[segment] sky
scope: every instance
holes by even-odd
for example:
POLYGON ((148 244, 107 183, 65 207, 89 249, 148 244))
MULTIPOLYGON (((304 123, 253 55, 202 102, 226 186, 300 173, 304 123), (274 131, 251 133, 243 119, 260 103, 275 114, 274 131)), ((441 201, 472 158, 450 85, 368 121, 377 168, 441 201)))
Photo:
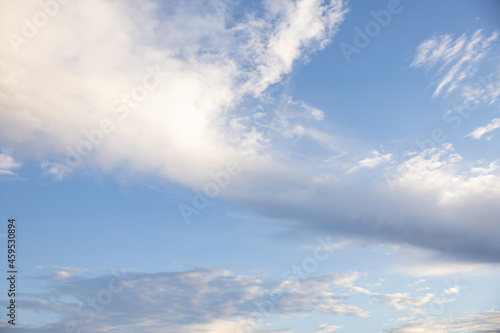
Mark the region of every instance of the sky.
POLYGON ((8 279, 0 282, 0 331, 25 333, 118 332, 133 333, 384 332, 389 333, 500 332, 500 153, 500 5, 499 1, 360 0, 143 0, 65 0, 17 1, 0 1, 0 210, 3 220, 0 237, 4 273, 7 277, 8 219, 16 219, 16 326, 7 321, 8 279))

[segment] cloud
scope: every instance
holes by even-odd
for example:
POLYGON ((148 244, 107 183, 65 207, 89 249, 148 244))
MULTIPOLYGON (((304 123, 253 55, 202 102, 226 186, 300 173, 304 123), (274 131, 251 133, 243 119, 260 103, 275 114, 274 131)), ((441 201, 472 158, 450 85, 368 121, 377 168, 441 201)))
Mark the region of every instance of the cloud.
MULTIPOLYGON (((373 149, 369 156, 360 157, 355 151, 367 151, 366 145, 313 124, 323 119, 323 112, 305 102, 287 98, 266 105, 262 100, 273 99, 269 88, 291 73, 296 64, 327 45, 333 38, 347 11, 343 1, 298 0, 294 1, 263 1, 259 10, 236 11, 238 6, 226 6, 219 1, 146 2, 91 0, 87 2, 71 2, 61 7, 59 13, 15 52, 7 38, 0 50, 0 113, 0 139, 20 153, 40 162, 44 173, 55 179, 64 179, 82 167, 132 179, 136 175, 146 174, 203 191, 213 180, 211 175, 222 172, 229 161, 237 160, 243 171, 219 192, 218 198, 239 203, 257 213, 286 220, 299 221, 310 230, 331 231, 388 242, 405 243, 438 251, 467 260, 496 261, 500 258, 498 215, 499 177, 497 170, 475 173, 461 162, 462 155, 446 149, 427 150, 398 163, 397 152, 381 153, 373 149), (273 130, 266 119, 273 118, 276 104, 285 110, 285 126, 273 130), (376 168, 383 163, 390 164, 383 170, 376 168), (370 170, 370 182, 366 178, 366 170, 370 170), (344 177, 353 168, 358 171, 344 177)), ((477 31, 472 37, 440 37, 420 48, 413 66, 458 66, 453 81, 469 71, 497 36, 485 37, 477 31)), ((40 8, 38 3, 1 2, 0 32, 22 34, 23 17, 32 17, 40 8)), ((452 81, 443 84, 450 89, 452 81)))
MULTIPOLYGON (((421 230, 429 230, 434 228, 429 226, 426 222, 435 223, 437 234, 442 227, 447 229, 450 238, 438 238, 430 240, 437 246, 446 246, 459 247, 459 243, 470 251, 480 251, 481 245, 476 241, 480 239, 487 240, 487 233, 497 230, 492 219, 497 209, 491 204, 499 196, 500 183, 500 175, 493 169, 478 174, 476 168, 470 168, 460 167, 462 156, 453 152, 453 147, 445 144, 441 149, 435 148, 428 149, 410 158, 393 169, 393 176, 388 185, 394 188, 393 194, 402 197, 402 201, 391 195, 393 204, 407 206, 401 210, 406 214, 411 210, 414 218, 419 221, 421 230), (453 227, 446 228, 441 221, 450 221, 454 220, 453 227), (485 223, 472 227, 471 220, 475 223, 482 218, 485 223), (420 207, 426 207, 426 213, 419 212, 420 207), (411 204, 406 204, 407 200, 410 200, 411 204), (453 239, 450 243, 447 239, 453 239), (456 245, 450 245, 456 241, 456 245)), ((498 252, 491 238, 491 251, 498 252)), ((392 214, 398 215, 398 209, 395 209, 392 214)), ((426 242, 422 239, 422 243, 426 242)))
POLYGON ((321 324, 319 325, 318 326, 317 333, 326 333, 333 332, 344 327, 341 325, 333 325, 325 324, 321 324))
MULTIPOLYGON (((496 129, 500 128, 500 118, 494 118, 488 125, 484 126, 478 127, 467 135, 467 137, 472 137, 477 140, 481 139, 482 137, 490 132, 494 131, 496 129)), ((488 138, 491 139, 491 136, 487 138, 488 141, 488 138)))
POLYGON ((46 160, 43 160, 40 165, 41 169, 43 170, 43 174, 49 177, 53 180, 56 181, 60 181, 69 176, 71 172, 71 170, 67 168, 65 168, 62 164, 55 162, 50 162, 46 160))
MULTIPOLYGON (((368 182, 365 173, 358 172, 349 177, 340 177, 353 166, 348 161, 354 157, 347 156, 337 159, 325 170, 324 166, 296 168, 292 162, 290 167, 280 166, 275 169, 269 166, 254 174, 253 170, 246 170, 244 176, 236 178, 226 194, 233 199, 254 209, 258 213, 271 217, 299 221, 311 231, 332 232, 355 237, 365 237, 386 243, 410 244, 414 246, 441 252, 445 257, 474 262, 498 262, 500 251, 498 239, 499 227, 496 218, 500 212, 497 204, 500 185, 500 174, 493 168, 478 174, 477 164, 469 164, 449 143, 441 147, 431 148, 418 152, 408 152, 402 161, 394 158, 392 163, 382 170, 373 169, 368 182), (321 178, 311 182, 311 174, 321 178), (259 190, 253 192, 252 187, 259 190)), ((299 227, 296 232, 302 232, 303 228, 299 227)), ((482 161, 487 164, 492 162, 482 161)))
MULTIPOLYGON (((88 271, 88 269, 82 269, 71 267, 64 267, 54 266, 49 268, 51 271, 49 275, 49 279, 58 280, 68 279, 88 271)), ((43 267, 39 267, 37 268, 41 268, 43 267)))
POLYGON ((300 280, 289 280, 283 281, 273 290, 281 295, 280 300, 274 305, 278 313, 286 313, 301 316, 309 314, 313 310, 324 314, 363 317, 367 317, 369 313, 355 306, 346 304, 340 301, 341 297, 333 291, 337 288, 347 288, 352 286, 355 281, 360 277, 356 271, 351 273, 337 274, 332 274, 300 280))
POLYGON ((350 290, 351 293, 359 293, 367 295, 376 302, 389 305, 398 311, 403 311, 413 315, 418 314, 423 314, 427 312, 427 308, 423 307, 431 302, 445 302, 432 293, 428 293, 423 296, 411 296, 408 292, 402 293, 401 292, 390 294, 392 293, 381 293, 373 292, 365 288, 359 287, 352 287, 350 290))
MULTIPOLYGON (((28 42, 12 46, 6 38, 0 55, 8 65, 1 66, 0 89, 5 93, 0 96, 2 117, 0 123, 1 139, 8 144, 22 147, 23 152, 45 161, 41 165, 49 176, 61 179, 75 169, 89 166, 108 173, 121 168, 155 174, 190 186, 200 184, 209 170, 217 170, 236 155, 235 143, 226 136, 221 124, 229 122, 233 116, 231 112, 245 95, 257 96, 291 72, 297 61, 326 46, 335 34, 346 12, 342 1, 301 0, 263 3, 260 11, 247 11, 244 16, 235 11, 246 6, 228 6, 220 1, 197 1, 162 4, 156 1, 143 2, 140 6, 131 1, 119 2, 92 0, 88 3, 72 2, 60 7, 58 13, 32 38, 23 37, 23 17, 30 18, 42 8, 36 3, 2 3, 0 32, 5 35, 16 34, 28 42)), ((245 137, 252 133, 251 129, 237 138, 239 144, 245 144, 245 137)), ((308 108, 313 118, 322 118, 318 109, 308 108)))
POLYGON ((19 168, 21 165, 21 163, 17 161, 11 156, 11 152, 2 150, 2 153, 0 153, 0 177, 3 176, 15 176, 16 172, 12 170, 19 168))
MULTIPOLYGON (((28 311, 43 311, 55 314, 62 320, 25 330, 20 332, 38 332, 62 330, 69 323, 82 329, 90 328, 94 332, 107 332, 111 330, 153 332, 194 332, 217 331, 226 332, 250 325, 257 327, 264 316, 305 316, 317 312, 326 314, 365 317, 367 312, 347 303, 348 299, 340 294, 345 288, 352 285, 360 275, 356 273, 334 274, 297 281, 264 281, 254 276, 234 275, 230 271, 217 269, 200 269, 180 272, 140 273, 125 272, 88 278, 78 277, 71 279, 64 276, 64 282, 53 283, 48 293, 39 293, 31 295, 19 301, 19 306, 28 311)), ((72 271, 67 268, 58 268, 57 271, 72 271)))
POLYGON ((431 256, 426 257, 415 260, 413 265, 405 265, 403 262, 401 265, 396 271, 402 274, 414 276, 448 276, 452 274, 478 275, 487 273, 496 267, 493 265, 478 263, 471 263, 456 261, 449 261, 437 260, 431 256))
POLYGON ((416 285, 420 284, 427 281, 425 280, 427 279, 418 279, 414 281, 414 285, 416 285))
MULTIPOLYGON (((312 47, 316 49, 322 49, 328 44, 335 33, 346 12, 342 1, 334 1, 326 2, 323 6, 322 1, 312 0, 302 0, 298 1, 286 1, 275 3, 265 0, 264 5, 267 10, 266 22, 273 17, 283 18, 277 24, 272 34, 268 35, 264 34, 256 35, 252 32, 250 38, 251 43, 244 46, 255 48, 250 54, 250 58, 257 64, 256 73, 251 75, 251 79, 247 85, 253 86, 251 89, 256 96, 263 91, 271 84, 278 82, 284 74, 289 73, 295 60, 300 57, 303 50, 307 47, 312 47)), ((260 32, 261 27, 266 27, 264 20, 251 23, 251 28, 260 32)), ((248 29, 248 26, 242 25, 240 29, 248 29)))
POLYGON ((370 169, 374 168, 383 163, 389 162, 392 159, 393 155, 389 153, 383 155, 379 152, 373 149, 370 153, 371 156, 359 161, 354 167, 350 169, 347 173, 348 174, 352 173, 360 169, 365 168, 370 169))
POLYGON ((448 295, 456 294, 460 292, 460 287, 458 286, 454 287, 452 287, 444 291, 445 294, 448 295))
POLYGON ((397 293, 395 294, 373 294, 372 296, 379 302, 393 306, 396 310, 401 311, 406 311, 413 314, 422 312, 418 307, 428 303, 435 298, 435 295, 431 293, 428 293, 424 296, 412 297, 407 293, 397 293))
POLYGON ((474 82, 464 84, 463 88, 461 92, 462 96, 461 108, 477 110, 481 105, 492 106, 497 100, 498 96, 500 96, 500 75, 491 73, 485 76, 481 75, 477 76, 474 82))
POLYGON ((465 34, 455 39, 450 34, 437 35, 421 43, 418 47, 413 61, 411 66, 416 68, 424 66, 428 68, 432 68, 439 65, 438 74, 440 77, 438 85, 433 95, 435 97, 439 95, 442 91, 446 89, 446 95, 458 88, 463 80, 472 76, 476 70, 475 66, 484 56, 498 38, 498 32, 493 33, 488 37, 484 36, 482 30, 476 30, 473 35, 469 37, 465 34))
MULTIPOLYGON (((491 174, 496 171, 498 167, 496 161, 488 163, 488 167, 476 166, 471 168, 471 173, 474 174, 478 174, 482 175, 491 174)), ((480 162, 476 164, 479 165, 483 164, 481 162, 483 161, 478 161, 480 162)))
POLYGON ((497 332, 500 325, 500 311, 490 310, 482 313, 454 319, 442 319, 430 320, 414 323, 407 324, 401 327, 392 329, 385 331, 388 333, 410 333, 414 332, 431 333, 438 333, 462 331, 479 332, 497 332))
MULTIPOLYGON (((385 253, 386 259, 390 261, 391 265, 389 272, 411 277, 418 277, 420 279, 409 285, 411 287, 418 287, 417 281, 426 280, 421 277, 436 277, 463 276, 476 276, 492 274, 496 274, 498 267, 498 263, 483 263, 475 261, 467 261, 460 257, 447 256, 443 256, 442 253, 438 253, 433 250, 401 243, 397 244, 380 244, 376 247, 385 253)), ((416 291, 428 290, 428 287, 421 287, 416 291)), ((449 283, 449 289, 457 285, 449 283)))

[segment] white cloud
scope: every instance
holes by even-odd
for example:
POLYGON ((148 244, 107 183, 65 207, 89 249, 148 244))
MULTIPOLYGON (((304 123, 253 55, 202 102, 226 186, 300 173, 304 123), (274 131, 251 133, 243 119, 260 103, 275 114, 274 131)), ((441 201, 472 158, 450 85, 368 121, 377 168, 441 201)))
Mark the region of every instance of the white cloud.
POLYGON ((324 116, 325 115, 323 111, 310 105, 304 101, 296 101, 290 96, 285 96, 287 104, 301 107, 305 112, 304 112, 306 117, 312 118, 318 121, 319 121, 323 120, 324 116))
POLYGON ((488 37, 484 36, 482 30, 478 30, 470 37, 464 34, 454 40, 451 35, 437 35, 421 43, 418 47, 413 61, 411 67, 419 67, 424 66, 431 68, 439 64, 439 68, 438 73, 441 77, 433 96, 437 96, 446 88, 446 95, 457 89, 464 79, 469 78, 474 74, 476 70, 475 66, 484 56, 491 46, 498 38, 498 33, 493 33, 488 37))
POLYGON ((477 140, 481 139, 484 135, 496 129, 500 128, 500 118, 495 118, 488 124, 484 126, 478 127, 467 135, 467 137, 472 137, 477 140))
MULTIPOLYGON (((261 125, 263 130, 271 130, 270 134, 277 133, 283 137, 288 139, 299 138, 307 134, 310 130, 308 124, 312 121, 321 121, 324 117, 324 111, 314 107, 303 101, 296 101, 291 97, 286 95, 281 98, 279 103, 269 121, 261 125)), ((252 117, 247 116, 247 117, 238 118, 245 121, 247 125, 241 127, 244 129, 250 126, 255 126, 252 117)))
POLYGON ((59 181, 67 177, 71 173, 71 169, 67 167, 62 164, 55 162, 51 162, 44 160, 40 165, 45 175, 49 176, 50 178, 54 180, 59 181))
POLYGON ((81 269, 70 267, 53 267, 51 275, 51 278, 56 279, 67 279, 83 273, 88 271, 88 269, 81 269))
MULTIPOLYGON (((500 196, 500 175, 493 168, 481 174, 477 173, 477 168, 466 168, 460 164, 461 156, 452 153, 452 147, 448 145, 443 148, 434 148, 426 150, 412 157, 394 168, 392 178, 388 180, 388 184, 393 188, 393 193, 390 197, 395 208, 392 213, 393 218, 411 216, 416 222, 414 232, 420 232, 416 229, 441 230, 446 229, 464 242, 472 242, 467 245, 462 242, 462 246, 472 250, 479 239, 490 244, 492 250, 497 247, 493 241, 492 233, 498 232, 497 225, 493 222, 498 210, 493 203, 500 196), (424 212, 421 207, 426 207, 424 212)), ((437 246, 444 247, 450 245, 445 238, 434 239, 437 246)), ((421 243, 428 243, 422 238, 421 243)))
POLYGON ((472 168, 465 172, 459 173, 459 163, 462 158, 459 154, 451 153, 453 146, 446 145, 442 148, 434 148, 428 149, 420 153, 400 164, 395 168, 396 176, 391 185, 400 190, 410 191, 414 193, 424 191, 435 199, 437 204, 443 208, 449 205, 458 205, 459 202, 463 202, 472 195, 478 195, 493 199, 498 195, 500 180, 493 171, 485 174, 475 175, 477 168, 472 168))
POLYGON ((282 281, 273 291, 279 292, 282 296, 276 306, 282 312, 301 316, 316 311, 324 314, 353 316, 362 317, 367 317, 370 313, 355 306, 346 304, 340 301, 338 295, 333 291, 338 288, 351 288, 355 282, 359 277, 359 273, 355 272, 340 274, 330 274, 322 276, 299 280, 290 280, 282 281))
MULTIPOLYGON (((251 42, 247 45, 258 51, 251 56, 257 65, 257 75, 253 76, 249 83, 252 87, 253 92, 257 95, 270 85, 279 81, 283 74, 289 73, 295 60, 301 55, 303 48, 313 46, 320 49, 326 46, 335 33, 346 12, 342 1, 336 1, 326 2, 323 6, 322 1, 314 0, 301 0, 297 1, 285 1, 270 5, 270 1, 266 1, 265 5, 274 10, 268 14, 281 16, 285 18, 277 24, 274 32, 263 44, 261 35, 251 36, 251 42)), ((254 22, 251 27, 255 29, 264 26, 264 22, 254 22)), ((249 29, 242 25, 241 29, 249 29)))
POLYGON ((452 274, 461 274, 478 275, 486 273, 490 269, 495 267, 490 265, 477 263, 457 262, 447 262, 430 260, 427 262, 418 261, 418 259, 414 265, 403 265, 397 269, 400 273, 413 276, 448 276, 452 274))
POLYGON ((19 168, 22 164, 18 162, 11 156, 11 151, 3 151, 0 155, 0 177, 3 176, 15 176, 16 172, 12 170, 19 168))
POLYGON ((418 279, 413 282, 413 284, 408 284, 409 288, 410 287, 416 286, 424 282, 426 282, 426 279, 425 279, 421 278, 423 279, 418 279))
MULTIPOLYGON (((47 267, 47 269, 51 272, 47 275, 49 279, 55 280, 59 280, 71 278, 79 275, 88 271, 88 269, 83 269, 71 267, 70 267, 51 266, 53 267, 47 267)), ((40 269, 44 269, 44 267, 39 266, 36 268, 40 269)))
POLYGON ((458 286, 454 286, 456 287, 452 287, 444 291, 445 294, 448 295, 456 294, 460 292, 460 287, 458 286))
MULTIPOLYGON (((323 1, 313 0, 284 1, 279 3, 265 3, 262 12, 252 11, 236 21, 233 16, 234 8, 219 1, 197 1, 162 4, 154 1, 141 2, 140 6, 132 1, 116 2, 93 0, 87 3, 72 2, 62 6, 56 16, 32 38, 20 45, 17 54, 6 38, 0 52, 3 64, 0 68, 0 102, 1 106, 0 139, 40 159, 47 174, 59 179, 71 173, 55 166, 67 164, 68 155, 80 150, 81 160, 69 169, 90 166, 108 173, 125 165, 128 169, 156 174, 190 186, 198 186, 206 181, 208 170, 216 171, 237 155, 235 145, 248 143, 246 139, 252 132, 251 128, 241 133, 235 142, 230 140, 220 124, 230 122, 233 109, 245 94, 257 96, 292 70, 298 60, 325 46, 334 35, 346 12, 342 0, 323 1), (114 129, 102 138, 97 131, 103 118, 107 118, 114 129), (90 135, 96 143, 88 145, 90 135), (47 159, 56 155, 55 162, 47 159)), ((22 34, 23 17, 30 17, 41 9, 37 3, 2 2, 0 32, 22 34)), ((301 106, 307 109, 313 119, 321 119, 322 112, 305 104, 301 106)), ((305 128, 295 125, 292 135, 303 135, 305 128)))
MULTIPOLYGON (((498 168, 497 161, 493 161, 495 162, 490 162, 487 167, 476 166, 472 167, 471 168, 470 170, 472 174, 477 174, 482 175, 491 174, 495 172, 498 168)), ((480 163, 476 163, 476 165, 480 165, 481 163, 481 161, 478 162, 480 163)))
POLYGON ((482 103, 483 104, 489 106, 493 105, 497 100, 498 96, 500 96, 500 75, 495 75, 492 73, 486 76, 479 75, 472 84, 465 84, 461 92, 463 100, 461 104, 462 107, 471 109, 472 108, 478 109, 482 103))
POLYGON ((379 302, 393 306, 396 310, 400 311, 404 311, 409 313, 414 314, 422 313, 421 306, 428 303, 434 299, 435 299, 435 295, 431 293, 428 293, 424 296, 411 296, 407 293, 398 293, 394 294, 372 294, 371 296, 375 298, 379 302))
POLYGON ((426 295, 422 296, 412 296, 408 293, 402 293, 400 292, 391 294, 389 293, 379 293, 373 292, 365 288, 357 287, 355 286, 350 288, 350 293, 359 293, 369 295, 374 301, 389 305, 393 307, 397 310, 406 312, 410 314, 421 314, 425 312, 425 310, 422 306, 432 301, 437 299, 435 295, 431 293, 427 293, 426 295))
POLYGON ((343 326, 341 325, 331 325, 324 323, 326 324, 322 324, 318 325, 317 333, 326 333, 333 332, 339 329, 343 328, 343 326))
POLYGON ((372 150, 369 155, 371 156, 359 161, 354 167, 350 169, 347 173, 348 174, 352 173, 360 169, 365 168, 370 169, 374 168, 383 163, 386 163, 390 161, 393 157, 393 155, 389 153, 387 154, 382 154, 376 150, 372 150))
MULTIPOLYGON (((216 319, 206 323, 187 325, 179 325, 176 327, 169 328, 168 331, 173 333, 210 332, 233 333, 242 331, 242 327, 247 328, 247 327, 252 328, 252 332, 258 333, 261 332, 267 332, 267 330, 263 330, 256 324, 250 321, 240 320, 232 320, 234 321, 216 319)), ((164 328, 148 328, 145 332, 158 333, 165 332, 164 328)))

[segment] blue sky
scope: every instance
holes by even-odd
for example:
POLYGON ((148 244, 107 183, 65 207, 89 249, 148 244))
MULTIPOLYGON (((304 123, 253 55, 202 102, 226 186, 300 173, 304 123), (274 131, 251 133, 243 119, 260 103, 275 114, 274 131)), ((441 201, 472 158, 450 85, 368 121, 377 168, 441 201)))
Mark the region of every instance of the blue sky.
MULTIPOLYGON (((363 1, 275 0, 109 1, 111 0, 2 2, 0 13, 0 206, 4 220, 16 217, 19 269, 16 328, 9 324, 4 313, 0 319, 1 330, 24 332, 321 332, 388 332, 393 333, 500 332, 499 288, 500 236, 499 100, 500 94, 500 5, 495 1, 363 1)), ((0 241, 6 251, 6 223, 0 241)), ((1 304, 7 304, 6 292, 1 292, 1 304)))

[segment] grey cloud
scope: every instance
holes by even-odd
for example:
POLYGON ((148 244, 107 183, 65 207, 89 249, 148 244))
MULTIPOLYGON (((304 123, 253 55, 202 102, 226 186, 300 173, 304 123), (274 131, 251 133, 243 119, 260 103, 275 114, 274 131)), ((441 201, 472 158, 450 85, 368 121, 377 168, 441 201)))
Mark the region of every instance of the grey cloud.
POLYGON ((50 323, 48 327, 21 328, 20 332, 41 332, 64 329, 67 324, 94 332, 135 332, 139 329, 143 332, 155 332, 167 329, 174 332, 195 331, 203 331, 201 327, 228 327, 267 316, 306 315, 316 312, 334 315, 366 316, 368 312, 347 303, 349 299, 340 296, 340 292, 353 285, 357 278, 358 274, 334 274, 297 281, 264 281, 252 276, 233 275, 229 270, 201 269, 181 272, 155 273, 122 273, 118 279, 115 275, 107 275, 90 278, 79 278, 52 280, 50 291, 46 294, 32 295, 30 299, 24 299, 18 304, 27 310, 52 312, 61 318, 60 322, 50 323))
POLYGON ((442 319, 430 320, 407 324, 400 327, 384 331, 388 333, 407 333, 419 331, 423 331, 431 333, 434 332, 455 332, 459 331, 480 332, 499 332, 498 327, 500 327, 500 311, 490 310, 488 311, 454 319, 442 319))

